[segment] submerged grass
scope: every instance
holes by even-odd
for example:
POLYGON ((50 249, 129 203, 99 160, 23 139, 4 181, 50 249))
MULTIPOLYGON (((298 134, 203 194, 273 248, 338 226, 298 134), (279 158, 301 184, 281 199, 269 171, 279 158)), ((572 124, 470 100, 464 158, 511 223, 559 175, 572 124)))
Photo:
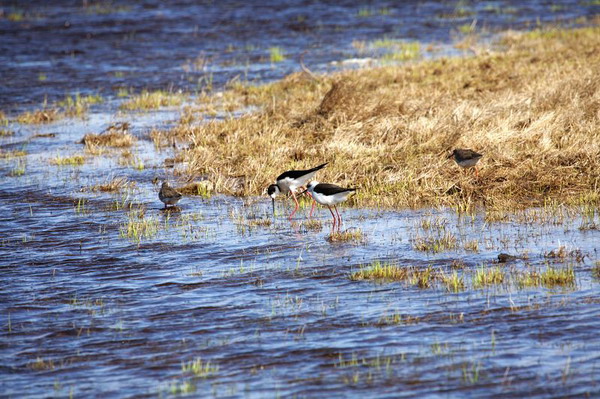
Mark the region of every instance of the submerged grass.
POLYGON ((129 212, 128 221, 121 225, 120 230, 120 236, 134 242, 139 244, 144 239, 149 239, 154 237, 158 234, 159 228, 159 221, 153 217, 145 217, 144 211, 134 210, 129 212))
POLYGON ((458 210, 482 204, 499 209, 542 205, 546 199, 569 201, 594 191, 600 176, 600 135, 600 81, 596 78, 600 65, 600 27, 590 27, 573 30, 506 34, 502 40, 502 51, 483 51, 473 57, 427 60, 415 64, 346 71, 313 79, 302 73, 293 74, 278 82, 261 86, 235 84, 223 93, 201 96, 200 110, 208 104, 227 104, 228 110, 258 106, 259 111, 198 124, 178 124, 172 131, 173 136, 190 140, 193 145, 181 151, 190 175, 205 176, 215 183, 216 192, 231 193, 227 179, 245 177, 245 184, 234 193, 238 195, 259 195, 282 171, 310 167, 325 161, 330 164, 317 175, 320 181, 350 184, 362 187, 350 204, 388 207, 453 206, 458 210), (455 147, 471 148, 484 153, 478 179, 462 170, 445 157, 455 147))

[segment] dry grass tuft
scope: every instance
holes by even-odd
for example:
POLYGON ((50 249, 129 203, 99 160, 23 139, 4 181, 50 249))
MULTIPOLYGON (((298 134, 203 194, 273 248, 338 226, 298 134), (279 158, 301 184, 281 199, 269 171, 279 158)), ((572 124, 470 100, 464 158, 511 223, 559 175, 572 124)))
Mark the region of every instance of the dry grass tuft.
POLYGON ((33 111, 24 112, 16 117, 16 122, 23 124, 44 124, 53 122, 58 120, 62 118, 62 116, 57 109, 48 109, 44 108, 44 109, 33 111))
POLYGON ((307 230, 312 231, 318 231, 322 230, 323 226, 323 222, 321 220, 317 219, 309 219, 302 222, 301 225, 303 227, 307 230))
POLYGON ((104 183, 98 184, 89 188, 93 191, 115 193, 135 187, 135 182, 131 181, 124 177, 118 177, 104 183))
POLYGON ((87 134, 82 138, 81 143, 92 149, 98 146, 106 146, 120 148, 130 147, 135 143, 136 139, 133 135, 129 134, 130 124, 127 122, 120 122, 109 126, 106 130, 99 134, 87 134))
POLYGON ((194 181, 176 189, 182 194, 187 195, 200 196, 204 198, 209 198, 211 197, 214 185, 210 181, 206 180, 199 181, 194 181))
POLYGON ((348 242, 352 241, 359 242, 364 242, 365 238, 362 230, 358 229, 347 230, 342 232, 338 231, 334 231, 327 237, 327 241, 332 243, 337 242, 348 242))
POLYGON ((87 146, 107 146, 120 148, 129 147, 136 141, 135 137, 128 133, 112 132, 108 132, 106 133, 98 134, 94 134, 90 133, 85 135, 81 142, 87 146))
POLYGON ((26 156, 27 154, 25 151, 21 150, 10 150, 8 151, 0 149, 0 159, 12 159, 14 158, 26 156))
POLYGON ((228 192, 227 178, 246 178, 237 195, 259 195, 281 171, 310 167, 326 161, 331 163, 317 175, 319 180, 360 186, 360 190, 351 202, 362 206, 411 207, 438 205, 453 206, 458 210, 482 204, 499 209, 540 205, 547 199, 574 200, 593 191, 600 176, 600 82, 597 78, 600 64, 600 27, 573 30, 506 35, 500 52, 485 52, 469 58, 427 60, 414 64, 348 71, 322 77, 318 82, 300 74, 293 74, 278 82, 260 87, 232 83, 229 90, 213 97, 202 97, 200 109, 226 103, 228 107, 258 106, 261 111, 195 125, 180 123, 171 133, 190 140, 192 144, 183 154, 191 175, 209 177, 218 192, 228 192), (455 147, 467 147, 484 153, 478 178, 461 170, 445 156, 455 147))

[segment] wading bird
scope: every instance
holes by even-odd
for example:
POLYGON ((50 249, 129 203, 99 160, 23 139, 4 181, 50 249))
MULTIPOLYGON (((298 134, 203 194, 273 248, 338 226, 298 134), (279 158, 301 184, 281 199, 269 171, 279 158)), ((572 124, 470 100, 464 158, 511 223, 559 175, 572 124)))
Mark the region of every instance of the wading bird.
POLYGON ((349 195, 357 190, 354 188, 343 188, 333 184, 324 183, 320 183, 316 181, 313 181, 308 184, 306 192, 307 190, 316 202, 329 208, 333 218, 333 226, 335 229, 336 221, 336 217, 330 207, 333 206, 337 215, 338 227, 342 224, 342 220, 336 205, 348 199, 349 195))
POLYGON ((478 173, 476 165, 482 157, 483 155, 469 149, 454 149, 452 153, 447 157, 449 158, 453 157, 455 161, 458 165, 464 169, 474 167, 476 176, 478 177, 478 173))
POLYGON ((165 205, 165 210, 169 204, 175 206, 182 196, 178 191, 169 186, 168 182, 164 181, 158 194, 159 198, 165 205))
MULTIPOLYGON (((295 202, 295 210, 290 214, 289 219, 291 220, 293 216, 299 208, 299 204, 295 195, 296 190, 306 184, 316 173, 318 171, 327 165, 327 162, 311 169, 305 170, 297 170, 287 171, 278 176, 276 180, 276 184, 271 184, 267 189, 267 194, 271 197, 273 206, 273 214, 275 211, 275 198, 280 194, 286 194, 290 193, 295 202)), ((310 215, 312 218, 312 214, 314 207, 314 201, 311 210, 310 215)))

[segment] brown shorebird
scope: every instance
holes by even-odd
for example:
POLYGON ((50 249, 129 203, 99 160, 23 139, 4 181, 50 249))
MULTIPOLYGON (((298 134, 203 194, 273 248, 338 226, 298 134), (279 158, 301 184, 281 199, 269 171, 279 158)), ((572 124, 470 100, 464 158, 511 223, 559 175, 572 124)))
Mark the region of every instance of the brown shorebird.
POLYGON ((470 168, 475 168, 475 173, 478 178, 478 173, 476 165, 482 157, 483 155, 469 149, 454 149, 452 153, 447 157, 449 158, 454 157, 455 162, 461 167, 465 169, 470 168))
POLYGON ((175 206, 177 202, 181 199, 182 195, 176 190, 169 186, 168 182, 163 182, 160 190, 158 194, 159 198, 165 205, 165 210, 169 204, 175 206))
MULTIPOLYGON (((307 170, 297 170, 287 171, 278 176, 276 180, 276 184, 271 184, 267 189, 268 195, 272 198, 273 208, 273 213, 275 209, 274 200, 281 193, 286 194, 290 193, 295 202, 295 210, 290 214, 289 219, 290 221, 300 206, 295 195, 296 190, 307 183, 316 173, 318 171, 327 165, 327 163, 325 163, 307 170)), ((310 216, 312 215, 314 208, 314 201, 311 209, 310 216)))

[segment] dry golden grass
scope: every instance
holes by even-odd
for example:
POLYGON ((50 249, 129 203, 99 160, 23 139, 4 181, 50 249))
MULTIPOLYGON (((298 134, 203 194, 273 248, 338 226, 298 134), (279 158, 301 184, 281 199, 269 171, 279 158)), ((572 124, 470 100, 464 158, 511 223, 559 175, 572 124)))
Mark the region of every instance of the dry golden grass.
POLYGON ((44 109, 22 113, 16 117, 16 122, 23 124, 42 124, 49 123, 53 122, 62 118, 64 116, 56 109, 50 109, 44 108, 44 109))
POLYGON ((192 176, 207 176, 215 185, 215 191, 240 195, 260 195, 281 171, 310 167, 325 162, 330 164, 317 175, 318 180, 362 188, 348 203, 365 206, 408 207, 447 205, 466 211, 477 203, 499 208, 539 205, 549 198, 565 201, 586 200, 600 202, 596 187, 600 177, 600 79, 600 27, 575 30, 549 31, 505 35, 501 50, 467 58, 429 60, 413 64, 342 72, 324 76, 318 81, 301 74, 293 74, 279 82, 259 87, 231 84, 229 90, 214 97, 203 97, 200 109, 224 110, 231 107, 258 106, 260 110, 238 118, 228 118, 199 125, 179 124, 172 133, 190 140, 192 144, 183 154, 192 176), (461 170, 445 156, 455 147, 471 148, 484 154, 478 178, 461 170), (244 185, 234 191, 226 184, 227 179, 243 177, 244 185))
POLYGON ((135 137, 128 133, 125 133, 113 131, 107 131, 109 132, 98 134, 94 134, 90 133, 85 135, 81 142, 87 146, 95 147, 93 146, 107 146, 119 148, 129 147, 136 141, 135 137))
POLYGON ((119 192, 135 187, 135 182, 131 181, 124 177, 118 177, 100 184, 95 185, 90 187, 91 191, 107 192, 114 193, 119 192))
POLYGON ((116 122, 118 123, 112 124, 101 133, 99 134, 94 134, 90 133, 85 135, 80 142, 85 145, 87 150, 93 153, 95 152, 97 147, 106 147, 125 148, 130 147, 135 143, 136 139, 133 135, 129 134, 128 132, 131 127, 128 122, 116 122))

